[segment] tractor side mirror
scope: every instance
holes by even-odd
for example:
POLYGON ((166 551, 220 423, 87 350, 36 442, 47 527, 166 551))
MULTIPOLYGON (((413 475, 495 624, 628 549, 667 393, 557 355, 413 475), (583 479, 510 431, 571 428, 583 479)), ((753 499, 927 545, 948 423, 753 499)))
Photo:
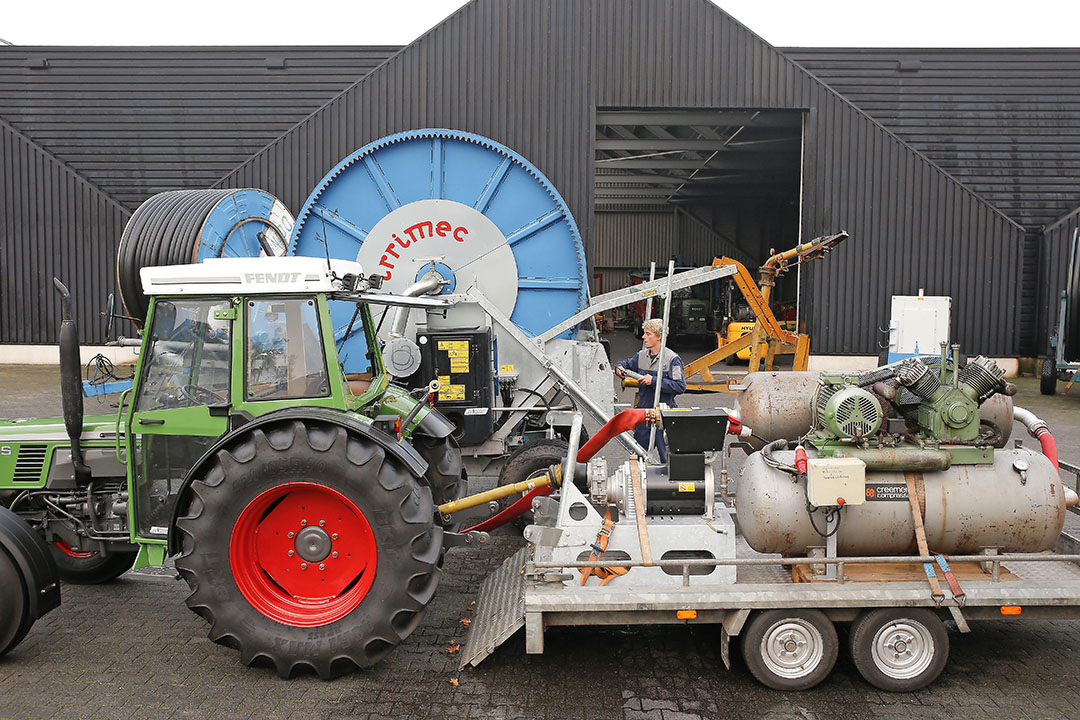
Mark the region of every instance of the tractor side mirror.
POLYGON ((109 293, 107 300, 107 307, 104 314, 105 320, 105 340, 107 341, 112 337, 115 317, 114 313, 115 297, 114 293, 109 293))

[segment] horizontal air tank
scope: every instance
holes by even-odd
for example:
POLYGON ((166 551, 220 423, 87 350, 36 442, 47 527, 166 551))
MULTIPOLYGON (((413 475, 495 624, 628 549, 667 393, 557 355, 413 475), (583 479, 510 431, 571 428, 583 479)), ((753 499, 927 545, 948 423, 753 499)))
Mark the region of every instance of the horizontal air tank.
MULTIPOLYGON (((1052 463, 1042 454, 1023 448, 995 451, 993 465, 954 465, 946 470, 920 473, 925 495, 924 525, 931 551, 955 554, 977 553, 984 548, 995 547, 1002 552, 1038 552, 1052 547, 1063 527, 1066 509, 1066 492, 1052 463)), ((825 545, 825 539, 816 531, 808 513, 805 481, 768 465, 760 453, 753 453, 747 460, 738 481, 736 497, 737 517, 741 532, 754 551, 799 556, 807 554, 809 547, 825 545)), ((916 550, 912 510, 907 497, 905 474, 901 472, 866 471, 866 503, 843 507, 837 537, 840 556, 908 554, 916 550)), ((772 454, 779 463, 794 464, 794 452, 785 451, 772 454)), ((814 519, 819 530, 826 527, 823 511, 816 511, 814 519)))

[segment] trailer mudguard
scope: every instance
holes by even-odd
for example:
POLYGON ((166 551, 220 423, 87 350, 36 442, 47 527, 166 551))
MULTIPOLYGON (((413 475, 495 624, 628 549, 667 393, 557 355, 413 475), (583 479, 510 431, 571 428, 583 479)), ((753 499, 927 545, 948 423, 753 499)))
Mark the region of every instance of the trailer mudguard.
POLYGON ((61 601, 60 583, 57 569, 46 543, 25 521, 12 511, 4 507, 0 507, 0 545, 14 560, 27 586, 28 605, 32 618, 37 619, 59 606, 61 601))
MULTIPOLYGON (((188 491, 204 465, 222 448, 240 436, 262 426, 289 420, 314 420, 335 424, 372 440, 401 462, 417 477, 422 477, 428 469, 428 464, 412 446, 369 424, 359 421, 353 414, 335 409, 306 407, 286 409, 261 416, 221 436, 189 469, 178 492, 169 527, 167 555, 179 554, 181 545, 176 528, 176 521, 186 508, 188 491)), ((433 424, 434 429, 440 427, 433 424)))
POLYGON ((413 432, 429 436, 434 438, 441 439, 451 435, 455 431, 455 426, 437 410, 432 409, 427 412, 421 420, 416 425, 413 432))

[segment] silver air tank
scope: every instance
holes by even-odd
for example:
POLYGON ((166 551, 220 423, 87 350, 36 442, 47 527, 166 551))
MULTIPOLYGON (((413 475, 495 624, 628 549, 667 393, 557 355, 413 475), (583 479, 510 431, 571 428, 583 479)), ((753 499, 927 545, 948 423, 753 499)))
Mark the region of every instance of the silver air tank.
MULTIPOLYGON (((1063 527, 1066 509, 1066 494, 1054 465, 1042 454, 1023 448, 995 451, 993 465, 953 465, 950 469, 921 474, 925 495, 924 523, 929 547, 936 552, 957 554, 974 553, 991 546, 1003 552, 1038 552, 1052 547, 1063 527)), ((766 464, 759 452, 747 458, 737 485, 736 504, 739 527, 748 544, 757 552, 805 555, 810 547, 825 545, 825 539, 815 531, 808 514, 805 483, 766 464)), ((840 556, 907 554, 915 550, 914 525, 903 472, 866 471, 866 503, 843 507, 837 537, 840 556)), ((772 454, 780 463, 794 464, 794 452, 786 451, 772 454)), ((824 528, 823 513, 818 512, 817 527, 824 528)))
MULTIPOLYGON (((756 372, 747 376, 742 382, 745 389, 737 394, 735 406, 741 415, 741 422, 767 441, 798 438, 815 425, 816 419, 811 409, 810 399, 819 387, 820 372, 756 372)), ((984 402, 979 409, 981 419, 994 423, 1002 431, 994 446, 1001 448, 1006 446, 1013 428, 1013 398, 997 393, 984 402)))

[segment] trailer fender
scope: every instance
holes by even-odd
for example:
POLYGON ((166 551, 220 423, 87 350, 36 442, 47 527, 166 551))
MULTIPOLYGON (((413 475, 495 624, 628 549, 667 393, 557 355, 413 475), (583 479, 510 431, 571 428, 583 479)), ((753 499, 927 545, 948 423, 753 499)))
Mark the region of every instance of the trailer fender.
POLYGON ((441 439, 451 435, 456 429, 454 425, 437 410, 432 409, 427 412, 424 415, 416 425, 413 432, 429 436, 437 439, 441 439))
POLYGON ((176 527, 177 520, 187 509, 190 487, 203 468, 221 448, 257 428, 288 420, 313 420, 337 425, 372 440, 405 465, 415 477, 423 477, 429 465, 412 446, 369 424, 362 422, 350 413, 333 409, 308 407, 282 410, 258 417, 221 436, 189 469, 178 492, 169 525, 167 555, 171 556, 180 553, 181 543, 176 527))
POLYGON ((9 554, 17 566, 27 586, 28 606, 32 617, 36 619, 59 606, 61 601, 58 571, 45 541, 18 515, 4 507, 0 507, 0 547, 9 554))

